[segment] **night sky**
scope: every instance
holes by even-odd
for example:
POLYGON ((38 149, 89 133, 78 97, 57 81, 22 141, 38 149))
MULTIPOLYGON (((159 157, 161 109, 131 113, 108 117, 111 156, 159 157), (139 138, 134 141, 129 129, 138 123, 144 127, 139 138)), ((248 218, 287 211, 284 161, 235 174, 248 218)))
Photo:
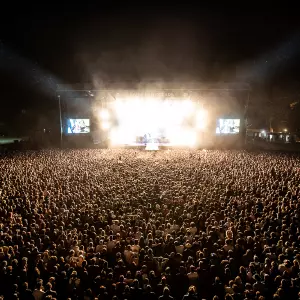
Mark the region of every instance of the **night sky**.
POLYGON ((101 1, 90 6, 83 2, 79 4, 48 4, 18 6, 17 12, 12 2, 7 15, 2 11, 0 38, 0 94, 2 107, 0 117, 3 121, 8 115, 36 107, 46 110, 53 106, 53 86, 57 83, 91 82, 99 80, 119 81, 126 80, 140 81, 149 79, 174 80, 187 79, 212 82, 220 80, 220 73, 228 74, 227 81, 237 81, 234 70, 246 70, 247 79, 277 84, 292 81, 297 83, 299 79, 299 19, 296 13, 287 15, 280 11, 257 14, 246 13, 246 8, 236 12, 228 9, 228 13, 215 12, 206 8, 186 5, 180 6, 143 5, 138 7, 130 2, 122 4, 101 1))

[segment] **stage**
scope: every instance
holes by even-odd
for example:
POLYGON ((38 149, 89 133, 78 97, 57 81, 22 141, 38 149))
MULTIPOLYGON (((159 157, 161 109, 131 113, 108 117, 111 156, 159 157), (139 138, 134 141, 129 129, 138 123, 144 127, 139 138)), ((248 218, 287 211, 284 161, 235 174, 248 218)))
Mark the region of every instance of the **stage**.
POLYGON ((85 86, 81 89, 59 86, 57 93, 60 111, 61 145, 86 145, 92 143, 97 147, 120 148, 138 148, 148 150, 156 150, 176 148, 181 149, 202 149, 216 146, 220 147, 239 144, 245 130, 245 106, 249 98, 249 87, 233 83, 219 86, 208 86, 188 84, 174 84, 172 90, 168 84, 163 87, 157 88, 152 84, 144 88, 140 87, 92 89, 85 86))
POLYGON ((128 144, 110 146, 109 148, 116 149, 120 148, 131 149, 136 149, 150 151, 168 150, 175 149, 198 149, 213 148, 215 143, 211 140, 204 143, 196 143, 198 144, 192 146, 180 145, 169 143, 126 143, 128 144))

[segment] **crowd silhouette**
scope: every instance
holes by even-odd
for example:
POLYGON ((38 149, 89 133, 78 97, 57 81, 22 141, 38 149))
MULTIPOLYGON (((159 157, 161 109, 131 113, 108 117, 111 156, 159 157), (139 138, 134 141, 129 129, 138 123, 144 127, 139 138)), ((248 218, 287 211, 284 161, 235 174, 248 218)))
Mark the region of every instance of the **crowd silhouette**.
POLYGON ((299 217, 300 213, 300 158, 291 154, 236 151, 200 151, 178 150, 156 152, 112 150, 56 150, 8 153, 0 157, 0 278, 0 294, 2 299, 33 299, 136 300, 140 299, 158 300, 224 299, 228 300, 299 299, 300 285, 299 273, 300 251, 299 217))

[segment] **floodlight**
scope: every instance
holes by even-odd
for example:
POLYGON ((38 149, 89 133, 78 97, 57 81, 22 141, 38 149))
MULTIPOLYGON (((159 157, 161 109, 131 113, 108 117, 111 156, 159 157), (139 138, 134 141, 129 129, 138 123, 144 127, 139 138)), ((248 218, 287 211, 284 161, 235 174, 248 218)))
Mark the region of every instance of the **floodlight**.
POLYGON ((102 129, 104 130, 108 130, 110 127, 110 123, 106 121, 102 123, 102 129))
POLYGON ((110 117, 109 111, 106 109, 104 109, 100 111, 100 116, 102 120, 108 120, 110 117))
POLYGON ((188 114, 192 113, 194 106, 192 101, 190 100, 186 100, 182 102, 181 105, 181 111, 183 115, 190 115, 188 114))
POLYGON ((206 111, 202 110, 200 110, 196 115, 196 125, 197 129, 204 129, 206 127, 207 121, 207 115, 206 111))

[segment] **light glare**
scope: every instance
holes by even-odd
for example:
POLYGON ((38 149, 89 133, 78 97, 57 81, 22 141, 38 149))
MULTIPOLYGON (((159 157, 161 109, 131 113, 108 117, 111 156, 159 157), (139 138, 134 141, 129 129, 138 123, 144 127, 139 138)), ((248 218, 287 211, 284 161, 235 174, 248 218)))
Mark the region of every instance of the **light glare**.
POLYGON ((102 129, 104 130, 108 130, 110 127, 110 123, 106 121, 102 123, 102 129))
POLYGON ((109 120, 110 116, 109 111, 106 109, 104 109, 100 111, 100 115, 101 119, 106 121, 109 120))
POLYGON ((204 129, 206 127, 207 121, 207 115, 206 111, 202 110, 198 111, 198 112, 196 116, 196 125, 197 129, 204 129))
MULTIPOLYGON (((112 145, 127 145, 136 143, 136 137, 142 137, 146 134, 150 134, 152 138, 159 137, 163 131, 163 136, 167 138, 170 142, 170 144, 180 146, 194 146, 196 143, 197 136, 195 128, 186 128, 184 121, 192 117, 195 109, 195 104, 190 100, 185 100, 181 101, 177 100, 168 100, 162 101, 158 99, 147 99, 143 100, 135 99, 117 99, 114 104, 114 109, 113 113, 116 117, 118 123, 118 127, 115 127, 110 130, 110 140, 112 145)), ((200 115, 199 119, 203 118, 204 114, 203 111, 200 115)), ((201 128, 204 127, 204 122, 202 119, 201 128)))

